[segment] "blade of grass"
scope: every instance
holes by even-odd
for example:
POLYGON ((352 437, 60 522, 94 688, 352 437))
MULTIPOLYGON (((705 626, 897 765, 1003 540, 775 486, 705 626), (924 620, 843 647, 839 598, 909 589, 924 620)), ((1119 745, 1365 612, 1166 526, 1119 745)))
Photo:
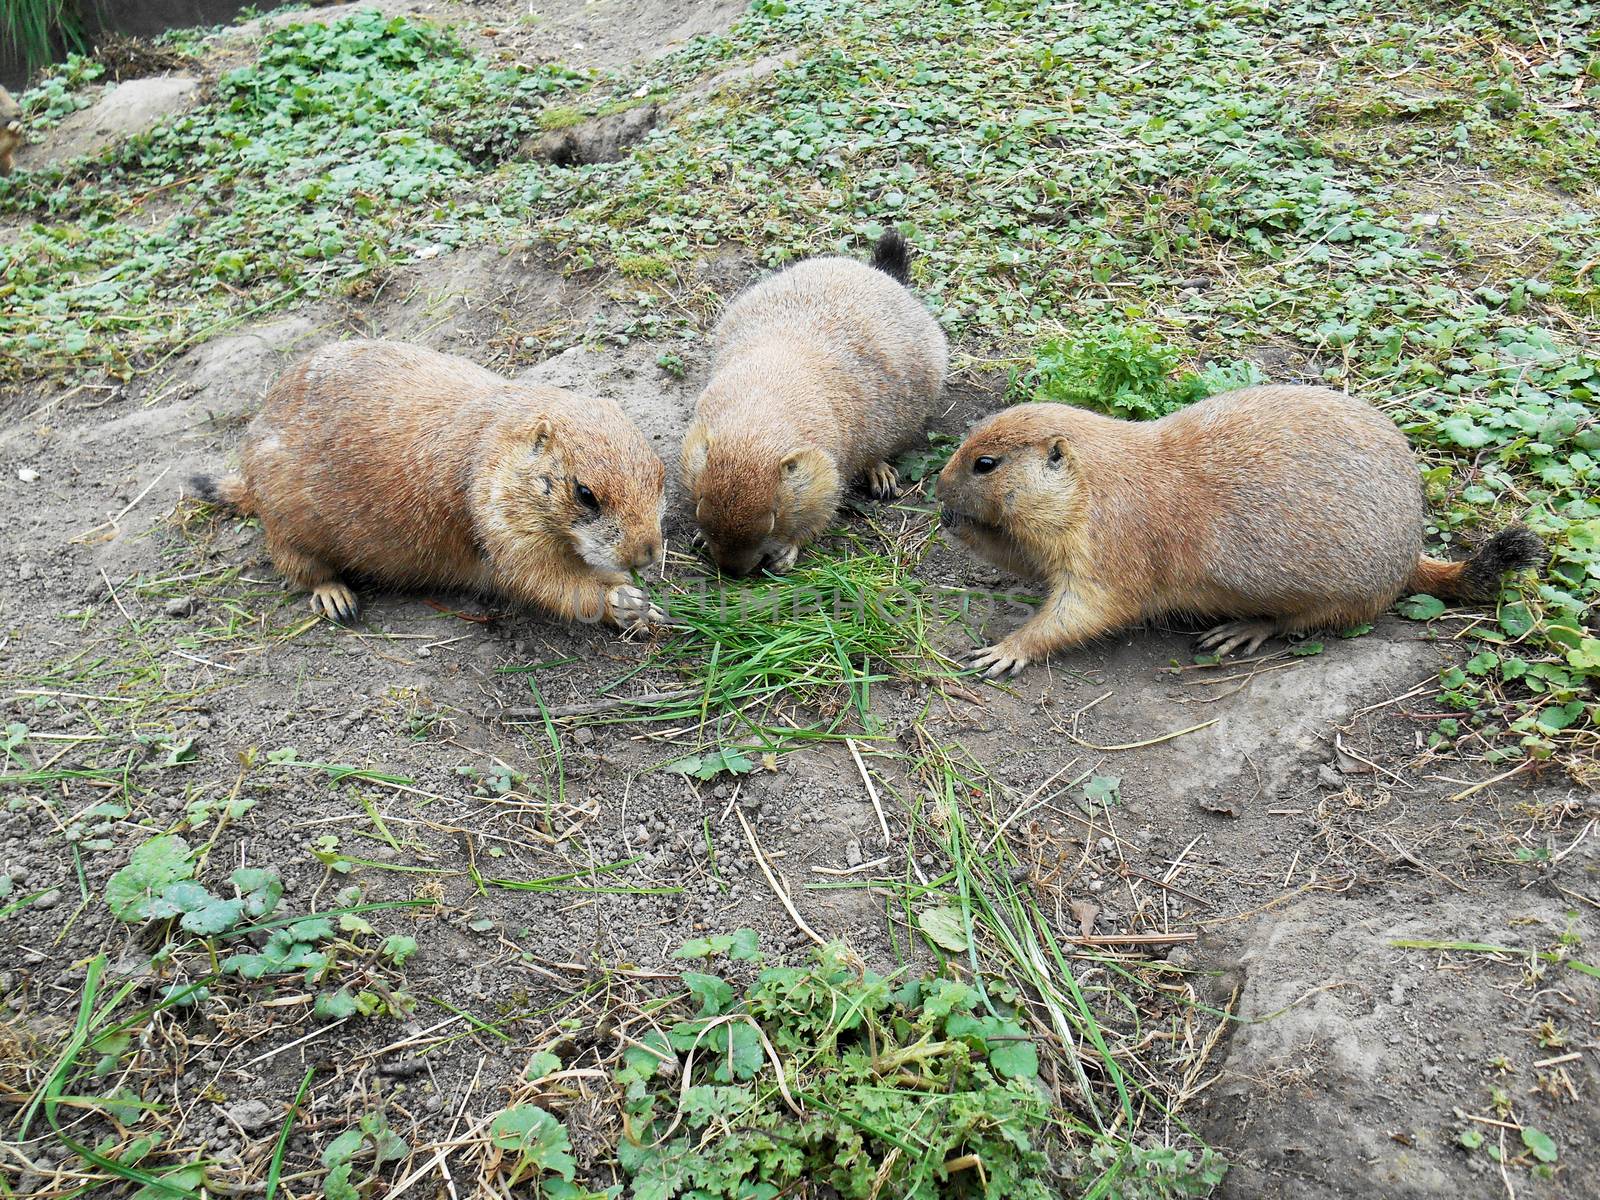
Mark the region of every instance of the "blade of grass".
POLYGON ((280 1178, 283 1160, 299 1108, 307 1093, 315 1073, 315 1067, 310 1067, 303 1078, 286 1114, 274 1146, 274 1151, 269 1163, 264 1186, 264 1200, 275 1200, 280 1178))

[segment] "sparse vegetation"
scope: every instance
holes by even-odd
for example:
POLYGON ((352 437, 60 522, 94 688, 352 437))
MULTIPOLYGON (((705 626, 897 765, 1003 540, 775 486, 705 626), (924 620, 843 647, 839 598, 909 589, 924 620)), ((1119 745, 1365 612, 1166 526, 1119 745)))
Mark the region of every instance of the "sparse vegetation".
MULTIPOLYGON (((793 575, 726 586, 678 555, 654 590, 676 623, 648 643, 564 642, 541 625, 489 644, 488 682, 528 693, 502 729, 499 690, 430 695, 430 663, 496 613, 429 612, 427 630, 330 632, 181 507, 143 547, 161 567, 74 593, 42 639, 0 632, 9 714, 0 739, 0 799, 34 870, 0 864, 0 935, 22 948, 0 968, 0 1191, 60 1195, 359 1197, 447 1169, 476 1172, 485 1189, 554 1198, 771 1197, 821 1181, 842 1196, 1204 1197, 1226 1168, 1189 1125, 1238 1012, 1242 978, 1212 993, 1168 950, 1310 895, 1379 892, 1350 863, 1389 835, 1387 790, 1311 802, 1317 836, 1244 881, 1229 913, 1187 890, 1199 835, 1131 861, 1115 825, 1160 793, 1108 757, 1176 735, 1083 740, 1060 692, 981 696, 945 654, 970 620, 965 593, 923 569, 936 541, 922 492, 806 552, 793 575), (884 838, 823 870, 761 850, 791 815, 791 846, 817 835, 761 789, 796 759, 831 753, 884 838), (881 973, 837 946, 729 930, 764 902, 842 898, 850 929, 881 911, 881 973), (964 744, 1023 713, 1063 752, 1056 777, 1005 781, 964 744), (279 709, 229 712, 226 699, 264 662, 279 709), (222 1062, 274 1090, 265 1114, 225 1091, 222 1062), (578 656, 600 680, 592 694, 557 694, 578 656), (1134 940, 1097 943, 1102 904, 1134 940), (689 929, 675 968, 653 969, 689 929)), ((1553 562, 1490 611, 1449 612, 1433 597, 1406 597, 1399 612, 1463 644, 1437 678, 1407 692, 1395 757, 1355 758, 1334 735, 1332 779, 1441 778, 1478 858, 1442 865, 1397 846, 1393 870, 1459 890, 1493 876, 1593 905, 1558 868, 1592 833, 1600 664, 1599 216, 1599 42, 1588 4, 1163 3, 1094 0, 1078 8, 984 0, 759 0, 731 31, 610 73, 490 57, 440 25, 364 12, 287 24, 214 79, 196 108, 99 156, 0 180, 0 384, 43 404, 88 392, 154 404, 179 351, 313 297, 371 298, 396 268, 494 239, 525 241, 605 294, 601 315, 517 335, 515 356, 673 333, 640 361, 655 387, 687 378, 713 296, 701 268, 730 253, 773 267, 817 250, 856 252, 892 222, 914 242, 914 282, 953 337, 961 380, 1008 377, 1007 401, 1057 401, 1148 420, 1222 388, 1289 376, 1353 388, 1383 404, 1418 446, 1442 553, 1524 518, 1547 540, 1553 562), (623 162, 559 167, 522 157, 525 140, 787 55, 682 111, 623 162), (1488 817, 1465 804, 1512 774, 1578 784, 1488 817)), ((1518 1035, 1534 1054, 1497 1053, 1469 1115, 1438 1114, 1449 1152, 1566 1187, 1585 1142, 1562 1131, 1589 1096, 1562 1065, 1594 1040, 1541 1010, 1518 1035)), ((1541 997, 1600 979, 1572 930, 1523 950, 1469 929, 1391 943, 1452 967, 1494 964, 1541 997)), ((88 103, 102 70, 74 55, 21 99, 36 133, 88 103)), ((1261 664, 1174 661, 1169 682, 1237 687, 1325 652, 1314 640, 1261 664)), ((900 460, 904 482, 927 485, 955 446, 954 421, 900 460)), ((1226 797, 1179 818, 1215 832, 1240 815, 1226 797)))

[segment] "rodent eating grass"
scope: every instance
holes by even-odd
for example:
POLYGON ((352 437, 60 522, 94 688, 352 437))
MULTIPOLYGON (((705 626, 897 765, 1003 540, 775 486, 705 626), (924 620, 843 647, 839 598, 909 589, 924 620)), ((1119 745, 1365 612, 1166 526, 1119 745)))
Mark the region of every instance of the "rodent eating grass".
POLYGON ((464 359, 390 341, 347 341, 326 346, 297 361, 271 388, 241 450, 241 474, 220 480, 199 476, 192 483, 199 495, 261 519, 270 556, 290 583, 310 590, 312 609, 340 621, 353 621, 359 607, 346 575, 395 585, 461 588, 502 595, 566 619, 607 620, 624 627, 663 619, 644 591, 630 583, 628 572, 652 564, 661 556, 664 467, 633 423, 612 401, 506 380, 464 359))
POLYGON ((844 487, 862 477, 874 498, 891 499, 898 493, 898 477, 889 460, 916 441, 944 384, 949 356, 943 330, 909 289, 908 250, 899 234, 890 232, 878 240, 870 266, 841 256, 807 259, 747 289, 733 301, 715 328, 712 372, 682 446, 682 473, 705 546, 724 573, 743 576, 762 566, 781 573, 793 566, 800 548, 824 532, 837 510, 844 487))

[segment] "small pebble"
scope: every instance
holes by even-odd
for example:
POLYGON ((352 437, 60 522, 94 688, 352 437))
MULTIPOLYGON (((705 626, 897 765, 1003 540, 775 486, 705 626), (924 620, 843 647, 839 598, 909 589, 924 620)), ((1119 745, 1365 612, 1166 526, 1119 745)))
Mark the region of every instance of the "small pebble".
POLYGON ((37 470, 30 468, 23 468, 18 470, 17 477, 21 482, 28 483, 39 481, 40 475, 37 470))
MULTIPOLYGON (((274 1111, 268 1103, 259 1099, 247 1099, 229 1106, 226 1111, 229 1118, 247 1133, 253 1133, 274 1122, 274 1111)), ((225 1131, 219 1126, 219 1132, 225 1131)))
POLYGON ((47 909, 52 908, 60 902, 61 894, 60 889, 52 889, 35 898, 32 906, 36 909, 47 909))
POLYGON ((863 860, 862 849, 859 840, 851 838, 847 843, 845 850, 846 862, 849 867, 858 867, 863 860))

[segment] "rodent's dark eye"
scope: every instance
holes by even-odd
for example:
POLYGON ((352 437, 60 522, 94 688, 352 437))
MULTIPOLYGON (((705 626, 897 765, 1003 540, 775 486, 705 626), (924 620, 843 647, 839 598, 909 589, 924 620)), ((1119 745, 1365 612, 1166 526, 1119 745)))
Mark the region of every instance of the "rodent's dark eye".
POLYGON ((600 503, 595 495, 588 487, 581 483, 575 481, 574 488, 574 493, 579 502, 592 511, 598 513, 600 509, 600 503))
POLYGON ((988 474, 998 467, 1000 459, 995 457, 987 456, 979 456, 972 462, 972 469, 975 474, 988 474))

